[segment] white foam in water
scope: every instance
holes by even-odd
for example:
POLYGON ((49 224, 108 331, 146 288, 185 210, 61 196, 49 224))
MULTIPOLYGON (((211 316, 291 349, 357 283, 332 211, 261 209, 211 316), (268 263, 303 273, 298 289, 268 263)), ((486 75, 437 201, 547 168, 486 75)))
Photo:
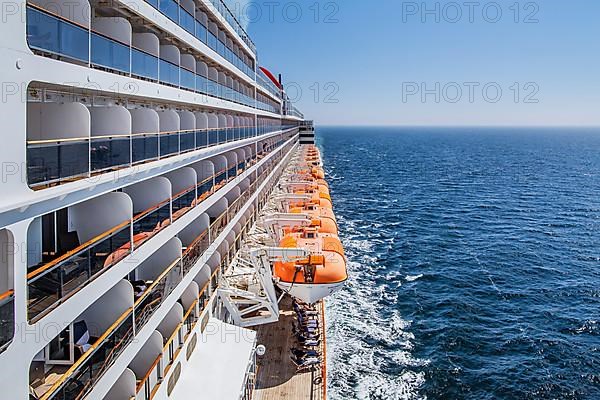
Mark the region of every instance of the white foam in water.
POLYGON ((417 275, 407 275, 405 278, 406 281, 408 282, 412 282, 417 280, 423 277, 423 274, 419 274, 417 275))
POLYGON ((412 322, 403 319, 397 310, 382 309, 381 304, 395 304, 398 296, 398 281, 401 276, 394 272, 385 272, 382 266, 377 264, 377 257, 374 253, 372 241, 358 238, 360 230, 353 221, 344 221, 345 247, 348 258, 349 281, 345 289, 338 293, 327 301, 328 335, 328 349, 329 399, 334 400, 386 400, 390 399, 411 400, 424 398, 417 393, 425 380, 424 372, 414 372, 415 367, 427 365, 428 361, 414 358, 412 354, 414 335, 408 331, 412 322), (375 281, 384 275, 390 284, 377 285, 375 281))

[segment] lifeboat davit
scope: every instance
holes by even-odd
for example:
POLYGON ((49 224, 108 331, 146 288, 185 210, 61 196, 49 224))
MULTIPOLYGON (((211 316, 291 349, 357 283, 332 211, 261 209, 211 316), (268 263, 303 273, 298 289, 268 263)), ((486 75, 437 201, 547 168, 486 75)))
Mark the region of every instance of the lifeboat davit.
POLYGON ((340 290, 348 278, 346 266, 346 261, 342 245, 337 237, 329 235, 325 236, 320 234, 317 228, 305 228, 300 232, 286 234, 280 242, 280 246, 286 248, 303 248, 311 251, 311 255, 306 258, 302 258, 292 262, 274 262, 273 271, 278 287, 292 296, 310 304, 314 303, 340 290))

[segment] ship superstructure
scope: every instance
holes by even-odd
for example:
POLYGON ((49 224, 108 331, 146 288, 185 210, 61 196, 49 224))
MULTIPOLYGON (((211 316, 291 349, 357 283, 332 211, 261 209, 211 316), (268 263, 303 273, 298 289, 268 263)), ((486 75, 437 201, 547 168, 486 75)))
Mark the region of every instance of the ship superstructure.
MULTIPOLYGON (((287 98, 283 84, 259 64, 255 47, 233 12, 220 0, 32 0, 5 6, 0 38, 0 69, 4 78, 0 116, 5 126, 0 154, 2 161, 2 194, 0 201, 0 383, 5 399, 124 399, 248 399, 252 396, 257 344, 256 332, 237 322, 224 300, 229 287, 222 275, 231 267, 256 221, 291 160, 299 155, 301 143, 313 142, 313 127, 287 98), (199 375, 208 383, 189 392, 199 375)), ((276 299, 273 317, 276 321, 281 293, 276 280, 271 282, 276 299)))

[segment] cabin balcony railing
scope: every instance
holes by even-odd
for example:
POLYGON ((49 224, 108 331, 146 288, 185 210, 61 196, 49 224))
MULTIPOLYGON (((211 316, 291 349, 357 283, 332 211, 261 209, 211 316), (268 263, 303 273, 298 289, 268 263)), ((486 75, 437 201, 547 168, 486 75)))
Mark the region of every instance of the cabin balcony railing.
POLYGON ((182 257, 182 266, 184 275, 188 273, 198 261, 201 257, 204 252, 208 249, 210 243, 210 239, 208 233, 208 229, 200 234, 184 251, 182 257))
POLYGON ((212 175, 204 179, 200 182, 197 183, 197 203, 202 201, 215 191, 215 184, 214 180, 216 175, 212 175))
POLYGON ((178 23, 179 19, 179 6, 177 2, 173 0, 158 0, 159 7, 158 8, 162 13, 174 22, 178 23))
POLYGON ((90 139, 73 139, 43 140, 28 142, 27 151, 27 167, 28 181, 31 187, 40 184, 52 184, 56 182, 78 179, 89 177, 90 171, 89 159, 90 147, 90 139))
POLYGON ((159 78, 159 58, 140 49, 132 47, 131 50, 131 71, 132 75, 135 75, 140 77, 157 81, 159 78))
POLYGON ((142 293, 140 297, 136 299, 134 306, 135 323, 136 331, 142 328, 157 309, 161 306, 163 302, 181 281, 183 277, 181 265, 181 258, 178 258, 170 264, 152 284, 142 293))
POLYGON ((89 32, 88 28, 32 5, 27 5, 27 38, 30 48, 46 52, 78 61, 87 62, 89 58, 89 32))
POLYGON ((183 210, 189 209, 195 205, 197 197, 196 192, 197 185, 192 185, 194 186, 189 187, 174 195, 172 199, 172 212, 175 219, 175 214, 179 213, 183 210))
POLYGON ((130 151, 131 145, 131 139, 130 135, 123 135, 121 136, 110 136, 92 137, 90 146, 91 170, 97 172, 119 168, 127 167, 132 164, 130 151))
POLYGON ((134 336, 134 325, 132 308, 128 308, 117 320, 91 347, 88 351, 83 354, 62 376, 48 391, 41 396, 40 400, 71 400, 83 398, 92 388, 103 374, 113 363, 117 357, 126 347, 132 340, 134 336))
POLYGON ((199 314, 197 310, 198 300, 195 300, 185 313, 183 321, 175 329, 172 334, 166 341, 163 347, 163 351, 156 358, 144 376, 138 382, 136 389, 136 400, 151 400, 157 386, 161 384, 165 374, 172 365, 174 360, 191 332, 194 328, 199 318, 199 314))
POLYGON ((130 52, 130 46, 96 32, 91 32, 91 63, 94 65, 107 68, 124 73, 131 73, 130 52))
POLYGON ((14 301, 14 290, 9 290, 0 295, 0 352, 4 351, 12 341, 15 331, 14 301))
POLYGON ((30 188, 43 187, 85 178, 104 171, 125 168, 135 165, 181 154, 187 152, 254 136, 257 130, 253 125, 247 127, 198 129, 156 133, 140 133, 128 135, 119 135, 66 139, 33 140, 27 141, 27 177, 30 188), (240 130, 247 132, 244 136, 237 134, 240 130))
POLYGON ((167 60, 160 58, 159 61, 159 82, 175 86, 179 86, 180 82, 180 77, 179 75, 180 71, 180 67, 173 63, 167 60))
POLYGON ((159 160, 159 133, 143 133, 141 134, 135 134, 131 135, 131 143, 132 165, 152 161, 159 160))
POLYGON ((250 48, 255 55, 256 49, 254 44, 248 36, 248 35, 237 20, 237 19, 231 12, 224 2, 220 0, 211 0, 211 2, 218 11, 228 22, 231 26, 242 39, 250 48))
POLYGON ((140 247, 135 245, 135 240, 137 236, 145 233, 152 235, 170 224, 171 212, 171 208, 170 199, 167 199, 135 215, 133 225, 134 247, 140 247))
POLYGON ((246 63, 237 55, 236 55, 229 49, 213 33, 208 30, 204 24, 199 21, 189 12, 183 7, 179 5, 173 0, 145 0, 147 2, 182 28, 208 46, 232 64, 242 72, 252 79, 254 79, 254 71, 252 67, 246 63))
POLYGON ((179 21, 179 25, 189 33, 193 35, 195 35, 195 20, 193 15, 189 13, 186 9, 180 6, 180 12, 179 16, 180 20, 179 21))
POLYGON ((181 67, 180 70, 180 74, 181 80, 180 85, 184 88, 194 91, 196 90, 196 77, 195 73, 185 68, 181 67))
POLYGON ((227 211, 225 211, 212 221, 209 229, 210 231, 210 236, 211 240, 215 240, 224 229, 228 223, 227 218, 227 211))
POLYGON ((163 158, 175 155, 180 153, 180 148, 179 143, 180 133, 178 130, 173 132, 160 132, 160 158, 163 158))
POLYGON ((130 232, 130 221, 128 220, 118 225, 110 230, 66 253, 52 261, 41 265, 33 269, 27 274, 28 288, 28 320, 36 320, 40 318, 82 287, 97 274, 113 265, 129 253, 131 249, 123 251, 122 257, 108 257, 131 241, 130 232))

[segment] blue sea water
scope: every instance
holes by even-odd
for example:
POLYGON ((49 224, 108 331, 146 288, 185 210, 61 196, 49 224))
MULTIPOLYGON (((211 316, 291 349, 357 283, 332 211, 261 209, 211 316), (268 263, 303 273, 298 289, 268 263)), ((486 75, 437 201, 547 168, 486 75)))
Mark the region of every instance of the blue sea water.
POLYGON ((600 132, 587 130, 493 129, 319 128, 317 132, 351 275, 347 288, 327 301, 329 396, 331 400, 362 399, 593 399, 600 399, 600 132))

